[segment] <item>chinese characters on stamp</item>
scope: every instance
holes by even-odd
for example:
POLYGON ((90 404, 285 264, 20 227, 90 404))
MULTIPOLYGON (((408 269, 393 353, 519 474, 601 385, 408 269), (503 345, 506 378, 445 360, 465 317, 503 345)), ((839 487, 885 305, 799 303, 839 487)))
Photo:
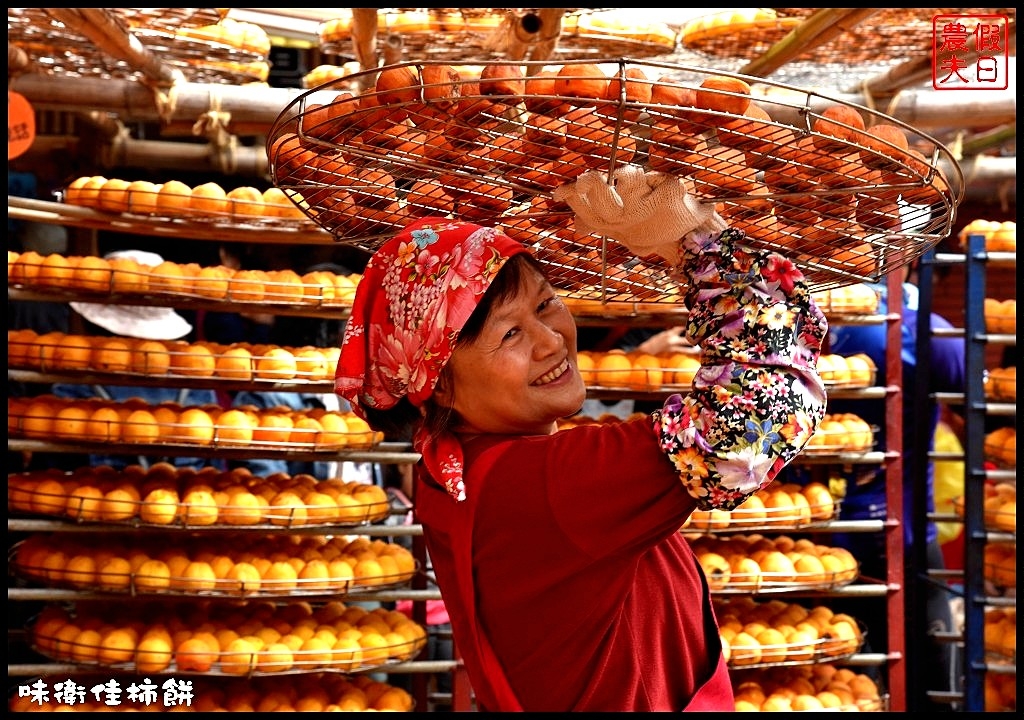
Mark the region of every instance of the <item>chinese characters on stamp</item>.
POLYGON ((935 90, 1004 90, 1008 88, 1009 78, 1009 51, 1008 18, 1004 15, 935 15, 932 20, 932 83, 935 90))

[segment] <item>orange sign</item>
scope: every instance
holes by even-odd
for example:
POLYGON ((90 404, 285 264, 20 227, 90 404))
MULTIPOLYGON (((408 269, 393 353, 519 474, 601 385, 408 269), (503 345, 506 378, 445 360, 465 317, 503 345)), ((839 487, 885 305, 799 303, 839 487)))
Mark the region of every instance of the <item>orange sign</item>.
POLYGON ((33 144, 36 133, 34 111, 25 97, 13 91, 8 91, 8 159, 11 160, 20 156, 33 144))

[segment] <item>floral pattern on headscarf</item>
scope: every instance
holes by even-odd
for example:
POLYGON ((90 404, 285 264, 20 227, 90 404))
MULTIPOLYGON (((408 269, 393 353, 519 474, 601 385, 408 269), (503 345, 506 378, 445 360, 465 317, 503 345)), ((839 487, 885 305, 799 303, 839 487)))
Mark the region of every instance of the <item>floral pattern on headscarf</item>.
MULTIPOLYGON (((464 222, 430 218, 415 222, 379 248, 369 262, 358 285, 352 311, 344 332, 334 388, 362 416, 362 405, 383 410, 391 409, 404 397, 418 408, 432 395, 442 369, 451 356, 461 331, 506 260, 527 248, 495 229, 464 222)), ((461 473, 461 448, 453 435, 440 438, 418 437, 415 442, 435 479, 444 483, 455 498, 464 498, 461 473)))

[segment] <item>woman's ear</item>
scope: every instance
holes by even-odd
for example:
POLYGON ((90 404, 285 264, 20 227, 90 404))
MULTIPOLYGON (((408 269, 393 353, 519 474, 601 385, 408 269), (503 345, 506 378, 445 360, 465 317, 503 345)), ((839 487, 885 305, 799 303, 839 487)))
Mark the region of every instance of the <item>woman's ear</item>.
POLYGON ((449 379, 446 377, 446 373, 442 372, 439 377, 434 389, 433 396, 433 400, 439 407, 451 409, 454 400, 450 385, 449 379))

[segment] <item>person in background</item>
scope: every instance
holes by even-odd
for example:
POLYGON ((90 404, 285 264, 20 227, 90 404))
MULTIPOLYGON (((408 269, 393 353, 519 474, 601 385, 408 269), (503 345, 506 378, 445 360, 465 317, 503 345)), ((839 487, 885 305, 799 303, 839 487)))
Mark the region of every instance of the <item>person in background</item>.
POLYGON ((479 708, 486 711, 732 711, 734 700, 706 580, 680 528, 694 508, 733 508, 768 483, 800 452, 824 415, 825 393, 815 365, 828 326, 797 267, 777 254, 741 252, 742 235, 687 194, 682 179, 623 167, 609 185, 594 171, 555 193, 575 211, 578 229, 613 237, 639 258, 658 253, 689 283, 687 335, 702 348, 702 367, 691 394, 669 396, 659 411, 635 420, 558 430, 558 420, 580 411, 586 392, 577 364, 575 321, 527 248, 493 228, 437 218, 419 220, 382 245, 366 267, 345 333, 335 387, 373 427, 391 437, 410 432, 422 458, 415 468, 415 502, 436 576, 479 708))
MULTIPOLYGON (((207 312, 201 316, 203 337, 227 345, 244 342, 254 345, 262 344, 293 348, 308 346, 323 348, 339 345, 345 321, 338 318, 246 313, 207 312)), ((307 461, 281 457, 260 457, 255 454, 248 458, 230 461, 230 467, 247 467, 254 475, 265 477, 278 473, 286 473, 290 475, 309 474, 319 479, 335 478, 381 485, 378 466, 365 462, 307 461)), ((260 411, 281 406, 296 411, 319 409, 331 411, 348 411, 349 405, 333 393, 247 389, 220 394, 221 404, 232 407, 249 407, 260 411)), ((248 255, 224 243, 219 250, 222 264, 235 270, 242 269, 243 263, 252 264, 248 255)), ((333 263, 318 263, 305 271, 323 270, 337 274, 351 274, 349 268, 333 263)))
MULTIPOLYGON (((929 363, 927 374, 918 368, 917 348, 919 323, 918 290, 909 273, 902 287, 901 345, 903 416, 903 494, 906 577, 912 583, 913 573, 924 573, 911 565, 914 543, 912 517, 921 510, 912 504, 915 441, 914 433, 919 423, 928 423, 929 452, 934 449, 934 437, 943 409, 932 400, 925 408, 914 405, 917 382, 927 383, 927 392, 962 393, 965 386, 965 345, 962 337, 936 335, 935 330, 953 328, 952 323, 936 313, 930 315, 929 363)), ((884 467, 856 467, 843 473, 845 493, 841 503, 840 520, 884 519, 888 517, 884 467)), ((886 387, 887 328, 882 324, 832 326, 829 337, 830 351, 843 356, 866 353, 878 368, 876 384, 886 387)), ((831 536, 834 543, 850 550, 859 561, 861 575, 880 581, 885 581, 887 564, 883 533, 838 533, 831 536)), ((928 675, 934 682, 933 690, 949 692, 959 685, 955 646, 938 638, 931 642, 928 659, 918 659, 936 670, 928 675)), ((867 640, 870 651, 886 652, 887 616, 885 604, 880 601, 836 606, 848 611, 868 626, 867 640)), ((925 605, 930 633, 952 632, 955 628, 950 604, 951 590, 925 578, 925 605)), ((829 400, 829 413, 854 412, 877 429, 876 446, 887 448, 885 406, 878 401, 829 400)), ((928 521, 926 538, 928 567, 941 570, 945 565, 936 524, 928 521)), ((935 512, 934 462, 920 457, 925 462, 926 482, 926 512, 935 512)), ((887 284, 872 285, 880 295, 879 313, 888 313, 887 284)), ((949 711, 950 705, 939 702, 932 709, 949 711)), ((911 266, 906 266, 901 272, 912 272, 911 266)))
MULTIPOLYGON (((199 339, 212 341, 228 345, 239 342, 258 344, 268 343, 275 318, 273 314, 260 312, 216 311, 199 310, 196 314, 195 322, 199 339)), ((221 244, 218 249, 221 265, 232 270, 257 269, 243 246, 221 244)))
MULTIPOLYGON (((662 329, 639 327, 617 326, 610 329, 603 338, 598 339, 593 349, 602 352, 613 347, 629 352, 633 351, 655 355, 662 353, 684 353, 698 355, 700 351, 686 340, 685 326, 678 326, 662 329)), ((580 413, 596 419, 609 414, 625 419, 635 412, 649 412, 657 409, 658 403, 628 398, 611 400, 587 398, 580 413)))
MULTIPOLYGON (((193 331, 192 325, 172 309, 163 307, 72 302, 69 306, 86 321, 87 333, 91 335, 113 335, 132 338, 155 340, 175 340, 183 338, 193 331)), ((58 383, 53 385, 52 392, 58 397, 73 399, 87 399, 98 398, 119 402, 136 398, 154 406, 164 402, 171 402, 186 406, 204 406, 218 403, 214 390, 169 386, 149 386, 58 383)), ((147 467, 154 462, 165 461, 183 468, 200 468, 212 463, 207 459, 197 457, 147 456, 121 452, 90 455, 90 462, 95 465, 106 464, 118 469, 135 463, 147 467)), ((141 264, 155 267, 163 261, 162 257, 154 253, 138 250, 121 250, 106 254, 107 260, 122 257, 133 259, 141 264)))

